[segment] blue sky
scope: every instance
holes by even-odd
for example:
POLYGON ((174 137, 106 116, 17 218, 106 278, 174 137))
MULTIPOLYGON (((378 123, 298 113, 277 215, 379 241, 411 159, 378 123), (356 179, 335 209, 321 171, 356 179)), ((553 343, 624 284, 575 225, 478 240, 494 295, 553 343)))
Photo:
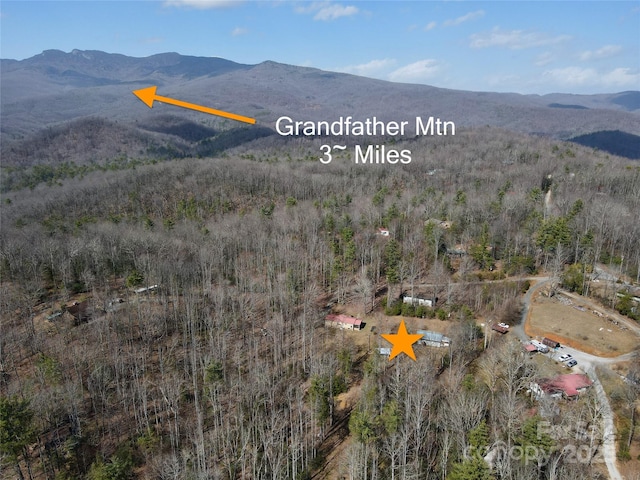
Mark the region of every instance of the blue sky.
POLYGON ((71 50, 99 50, 139 57, 172 51, 187 55, 223 57, 241 63, 255 64, 267 60, 350 73, 399 82, 420 83, 455 89, 526 93, 598 93, 640 90, 640 1, 614 1, 499 1, 495 2, 435 1, 282 1, 176 0, 154 1, 19 1, 3 0, 0 4, 0 58, 25 59, 48 49, 71 50))

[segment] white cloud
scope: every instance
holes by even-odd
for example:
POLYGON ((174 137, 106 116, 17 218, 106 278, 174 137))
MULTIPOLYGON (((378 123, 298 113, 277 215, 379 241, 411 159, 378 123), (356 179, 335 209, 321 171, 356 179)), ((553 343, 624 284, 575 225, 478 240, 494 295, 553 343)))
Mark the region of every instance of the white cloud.
POLYGON ((576 67, 569 67, 547 70, 542 74, 543 78, 562 85, 581 86, 588 84, 592 84, 596 80, 597 74, 596 69, 576 67))
POLYGON ((629 86, 635 88, 637 88, 640 83, 640 72, 633 73, 632 69, 626 68, 617 68, 601 76, 601 80, 605 85, 616 86, 629 86))
POLYGON ((231 33, 232 36, 237 36, 244 35, 250 32, 249 31, 247 28, 237 27, 233 29, 231 33))
POLYGON ((433 29, 437 26, 437 23, 435 21, 431 21, 424 27, 424 31, 429 31, 433 29))
POLYGON ((458 17, 454 19, 447 20, 444 22, 444 26, 456 26, 468 21, 484 16, 485 12, 483 10, 479 10, 474 12, 470 12, 465 15, 458 17))
POLYGON ((622 51, 622 46, 618 45, 605 45, 599 49, 591 51, 585 51, 580 54, 580 60, 584 61, 588 61, 606 58, 616 55, 622 51))
POLYGON ((365 64, 353 65, 348 66, 337 69, 338 71, 363 76, 376 76, 374 75, 395 66, 396 59, 387 59, 375 59, 365 64))
POLYGON ((164 6, 175 7, 183 7, 201 9, 209 9, 222 8, 234 6, 237 6, 243 3, 243 0, 165 0, 164 6))
POLYGON ((341 17, 349 16, 357 14, 359 10, 354 6, 344 6, 340 4, 327 4, 321 7, 313 18, 316 20, 327 21, 334 20, 341 17))
POLYGON ((471 35, 470 40, 470 47, 475 48, 502 47, 514 50, 558 44, 569 40, 571 37, 567 35, 561 35, 551 36, 543 32, 516 30, 506 31, 496 27, 489 32, 480 33, 471 35))
POLYGON ((573 66, 568 67, 548 70, 542 74, 543 79, 556 83, 562 86, 572 87, 587 86, 595 86, 609 88, 620 88, 631 87, 636 88, 640 81, 640 73, 634 72, 628 68, 616 68, 610 71, 604 72, 599 71, 593 68, 585 68, 573 66))
POLYGON ((312 2, 304 6, 299 6, 295 9, 297 13, 306 14, 315 14, 313 18, 316 20, 327 21, 334 20, 341 17, 350 16, 359 13, 359 9, 354 6, 346 6, 328 1, 318 1, 316 2, 312 2))
POLYGON ((436 60, 430 59, 425 59, 410 64, 395 70, 389 74, 388 79, 395 82, 418 83, 426 81, 434 77, 441 71, 442 67, 436 60))

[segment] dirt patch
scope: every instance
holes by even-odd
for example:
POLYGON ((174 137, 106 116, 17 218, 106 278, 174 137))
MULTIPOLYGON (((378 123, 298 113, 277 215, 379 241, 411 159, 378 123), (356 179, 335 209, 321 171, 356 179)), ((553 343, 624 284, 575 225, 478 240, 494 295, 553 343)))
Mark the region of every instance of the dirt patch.
POLYGON ((578 302, 561 295, 550 298, 538 294, 532 302, 524 331, 531 337, 547 337, 561 343, 594 355, 605 357, 615 357, 633 351, 640 341, 640 337, 626 327, 578 302))

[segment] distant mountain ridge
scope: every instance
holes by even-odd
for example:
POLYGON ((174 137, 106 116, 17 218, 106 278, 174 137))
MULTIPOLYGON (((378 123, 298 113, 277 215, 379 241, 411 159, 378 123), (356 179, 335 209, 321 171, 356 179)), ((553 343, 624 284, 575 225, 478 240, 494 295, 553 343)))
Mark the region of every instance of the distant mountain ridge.
POLYGON ((256 118, 263 128, 273 129, 277 118, 286 114, 296 120, 330 120, 349 115, 356 119, 375 117, 384 120, 410 120, 417 116, 432 116, 455 122, 458 127, 493 126, 524 133, 548 136, 564 140, 605 130, 616 130, 632 135, 640 135, 640 92, 631 91, 611 94, 587 95, 550 94, 544 95, 460 91, 423 85, 395 83, 352 75, 266 61, 256 65, 247 65, 220 58, 186 56, 175 53, 164 53, 141 58, 90 50, 74 50, 68 53, 57 50, 48 50, 25 60, 0 60, 0 85, 1 131, 3 145, 22 141, 41 130, 73 121, 99 117, 142 132, 154 132, 156 140, 172 143, 176 138, 185 139, 184 124, 181 132, 148 127, 162 115, 172 115, 214 130, 234 128, 235 122, 160 104, 150 110, 130 93, 135 89, 157 84, 159 94, 256 118))
POLYGON ((40 54, 22 61, 9 60, 13 66, 18 64, 28 68, 56 69, 66 71, 75 71, 88 76, 104 76, 119 81, 128 76, 144 77, 155 72, 168 75, 184 75, 190 78, 206 75, 211 76, 238 69, 244 69, 253 67, 216 57, 200 57, 183 55, 173 52, 157 54, 147 57, 136 58, 120 54, 91 50, 87 51, 77 50, 67 53, 57 50, 46 50, 40 54))

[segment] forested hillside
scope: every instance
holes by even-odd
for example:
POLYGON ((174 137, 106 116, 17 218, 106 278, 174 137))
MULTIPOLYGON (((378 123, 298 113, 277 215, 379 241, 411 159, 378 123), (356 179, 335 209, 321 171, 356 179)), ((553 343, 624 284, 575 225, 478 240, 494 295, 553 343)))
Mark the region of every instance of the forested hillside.
MULTIPOLYGON (((318 162, 320 140, 261 138, 209 158, 182 158, 155 164, 138 161, 114 170, 90 172, 2 194, 0 245, 1 258, 0 411, 6 431, 0 432, 3 478, 74 479, 296 479, 327 478, 372 479, 567 479, 606 478, 606 468, 598 461, 573 461, 561 452, 562 443, 535 429, 541 417, 567 429, 599 426, 597 402, 589 394, 561 412, 553 406, 534 402, 526 392, 539 366, 507 337, 486 347, 478 317, 517 323, 527 276, 539 273, 561 283, 564 270, 575 264, 584 273, 598 261, 640 281, 640 165, 577 145, 482 127, 447 137, 397 141, 394 148, 412 148, 411 165, 355 165, 347 152, 327 166, 318 162), (398 329, 389 309, 403 292, 413 293, 425 288, 439 301, 420 315, 437 318, 452 340, 450 349, 416 348, 417 362, 402 355, 391 361, 375 352, 387 343, 377 335, 398 329), (547 463, 506 457, 495 461, 493 470, 477 455, 466 456, 470 448, 485 452, 499 441, 508 448, 532 446, 548 454, 547 463), (379 331, 343 332, 324 327, 324 317, 333 311, 380 319, 379 331), (377 234, 379 226, 389 228, 389 238, 377 234)), ((616 306, 618 290, 612 288, 602 300, 616 306)), ((582 294, 590 282, 584 275, 575 287, 582 294)))

